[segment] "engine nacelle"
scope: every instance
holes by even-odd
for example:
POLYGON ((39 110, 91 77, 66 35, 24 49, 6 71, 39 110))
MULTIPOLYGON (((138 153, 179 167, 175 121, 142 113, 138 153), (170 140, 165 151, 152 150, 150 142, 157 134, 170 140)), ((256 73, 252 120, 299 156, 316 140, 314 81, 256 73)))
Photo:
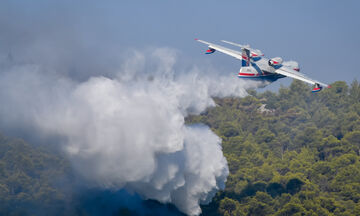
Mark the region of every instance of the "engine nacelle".
POLYGON ((300 70, 300 68, 298 62, 294 61, 287 61, 283 62, 283 65, 293 69, 294 70, 299 72, 300 70))
POLYGON ((261 59, 264 55, 260 50, 254 49, 249 49, 250 53, 250 57, 251 57, 253 61, 257 61, 261 59))
POLYGON ((260 50, 256 49, 249 49, 250 53, 251 53, 251 57, 257 57, 264 56, 264 55, 260 50))
POLYGON ((280 66, 283 62, 283 61, 281 57, 276 57, 271 59, 268 61, 268 64, 271 66, 280 66))

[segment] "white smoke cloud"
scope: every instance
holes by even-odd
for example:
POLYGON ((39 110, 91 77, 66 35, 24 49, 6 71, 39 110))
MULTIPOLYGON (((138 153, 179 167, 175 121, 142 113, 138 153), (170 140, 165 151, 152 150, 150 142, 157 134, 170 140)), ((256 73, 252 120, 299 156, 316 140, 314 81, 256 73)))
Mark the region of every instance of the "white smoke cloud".
POLYGON ((198 114, 215 104, 211 97, 244 96, 246 87, 255 87, 257 83, 243 82, 233 74, 225 73, 194 67, 186 71, 176 71, 177 56, 176 51, 164 47, 143 53, 135 52, 125 60, 123 66, 110 78, 101 76, 93 77, 83 82, 74 81, 69 77, 64 77, 54 72, 49 72, 36 65, 17 65, 0 69, 0 99, 2 104, 0 110, 1 128, 26 128, 34 133, 34 137, 59 136, 63 138, 63 147, 77 172, 85 178, 93 186, 117 190, 123 188, 138 193, 146 199, 155 199, 164 203, 172 203, 180 210, 189 215, 197 215, 201 213, 200 204, 208 203, 218 189, 223 189, 228 175, 228 166, 221 149, 221 140, 207 126, 201 125, 186 126, 184 119, 188 114, 198 114))

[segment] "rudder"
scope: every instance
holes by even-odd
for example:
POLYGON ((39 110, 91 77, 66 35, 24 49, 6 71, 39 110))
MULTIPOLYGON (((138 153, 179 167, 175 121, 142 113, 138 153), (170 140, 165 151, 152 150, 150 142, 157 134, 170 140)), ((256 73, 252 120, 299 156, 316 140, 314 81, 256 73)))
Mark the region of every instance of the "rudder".
POLYGON ((242 67, 250 66, 250 51, 247 49, 243 48, 242 51, 242 67))

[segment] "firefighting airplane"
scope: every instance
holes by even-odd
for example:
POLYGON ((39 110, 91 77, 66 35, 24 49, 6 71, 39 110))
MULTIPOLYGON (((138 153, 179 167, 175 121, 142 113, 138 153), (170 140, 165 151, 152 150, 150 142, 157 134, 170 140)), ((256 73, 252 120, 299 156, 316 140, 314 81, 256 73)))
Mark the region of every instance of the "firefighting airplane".
POLYGON ((324 87, 330 88, 330 85, 311 79, 307 77, 303 74, 299 72, 300 70, 297 62, 293 62, 289 63, 283 62, 282 58, 276 57, 271 59, 263 58, 264 54, 260 50, 251 48, 249 45, 242 45, 228 41, 222 40, 222 42, 236 46, 241 48, 241 51, 234 50, 218 45, 201 40, 195 39, 197 41, 208 45, 208 49, 205 54, 211 54, 218 51, 236 58, 242 61, 242 66, 238 75, 239 78, 246 78, 264 81, 273 82, 280 78, 289 77, 303 81, 314 85, 312 92, 318 92, 324 87))

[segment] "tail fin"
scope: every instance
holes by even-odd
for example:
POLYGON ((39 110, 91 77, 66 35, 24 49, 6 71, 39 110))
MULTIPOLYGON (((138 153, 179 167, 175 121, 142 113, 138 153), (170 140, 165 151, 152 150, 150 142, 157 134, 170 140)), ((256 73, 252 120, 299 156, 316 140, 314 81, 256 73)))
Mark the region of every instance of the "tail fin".
POLYGON ((243 67, 250 66, 250 51, 248 49, 244 48, 242 50, 242 65, 243 67))

